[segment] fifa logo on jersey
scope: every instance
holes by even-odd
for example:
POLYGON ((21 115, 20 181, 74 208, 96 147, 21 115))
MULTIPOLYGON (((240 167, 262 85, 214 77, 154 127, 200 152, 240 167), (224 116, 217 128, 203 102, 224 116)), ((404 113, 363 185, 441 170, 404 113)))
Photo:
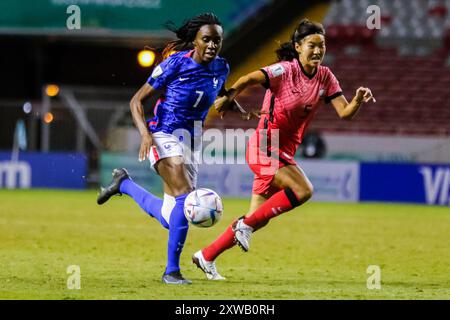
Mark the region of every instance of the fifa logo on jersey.
POLYGON ((277 77, 281 75, 285 72, 284 68, 281 64, 277 64, 268 68, 270 69, 270 70, 273 76, 273 77, 277 77))
POLYGON ((216 89, 218 85, 218 81, 219 82, 217 78, 213 78, 213 85, 214 89, 216 89))
POLYGON ((155 79, 160 76, 163 72, 163 71, 160 65, 158 65, 153 71, 151 75, 152 78, 155 79))
POLYGON ((319 97, 322 98, 324 97, 325 91, 324 89, 320 89, 319 92, 319 97))

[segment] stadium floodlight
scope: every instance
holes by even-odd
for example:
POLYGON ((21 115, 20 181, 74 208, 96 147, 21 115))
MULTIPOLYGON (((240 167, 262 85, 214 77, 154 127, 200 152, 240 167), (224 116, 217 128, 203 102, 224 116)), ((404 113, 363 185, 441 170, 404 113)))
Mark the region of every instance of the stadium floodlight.
POLYGON ((48 85, 47 85, 45 90, 46 94, 50 97, 55 97, 59 92, 59 86, 54 84, 50 84, 48 85))
POLYGON ((27 101, 27 102, 24 103, 23 108, 24 113, 28 114, 29 113, 32 111, 32 105, 31 103, 27 101))
POLYGON ((44 122, 48 124, 50 124, 54 119, 54 117, 52 113, 51 112, 47 112, 44 117, 44 122))
POLYGON ((149 50, 141 50, 138 54, 138 62, 140 66, 145 67, 151 67, 153 64, 155 60, 155 54, 153 51, 149 50))

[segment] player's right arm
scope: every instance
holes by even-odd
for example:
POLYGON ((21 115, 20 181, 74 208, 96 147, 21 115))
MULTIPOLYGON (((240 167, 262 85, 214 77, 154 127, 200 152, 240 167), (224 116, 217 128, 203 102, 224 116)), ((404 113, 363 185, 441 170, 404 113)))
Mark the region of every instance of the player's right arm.
POLYGON ((179 61, 180 57, 176 53, 163 61, 153 69, 152 73, 145 84, 139 89, 133 97, 130 103, 130 106, 134 122, 141 135, 141 145, 139 153, 139 161, 143 161, 148 158, 150 150, 153 145, 153 141, 152 136, 147 127, 144 114, 143 103, 144 99, 154 95, 157 90, 164 90, 173 80, 177 75, 177 71, 180 65, 179 61))
POLYGON ((243 91, 248 87, 253 85, 266 83, 266 77, 262 71, 258 70, 245 75, 241 77, 232 85, 230 89, 228 89, 224 96, 217 98, 214 103, 214 107, 223 117, 230 108, 235 98, 243 91))
POLYGON ((141 136, 141 145, 139 153, 139 161, 143 161, 147 158, 151 148, 153 144, 152 136, 148 129, 145 117, 143 105, 143 101, 155 93, 155 89, 146 82, 134 95, 130 102, 130 109, 132 114, 133 120, 141 136))

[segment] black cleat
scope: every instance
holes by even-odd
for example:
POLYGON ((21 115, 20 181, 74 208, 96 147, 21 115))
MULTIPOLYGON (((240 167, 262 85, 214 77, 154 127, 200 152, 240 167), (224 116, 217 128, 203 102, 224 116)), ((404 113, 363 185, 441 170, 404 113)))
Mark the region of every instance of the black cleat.
POLYGON ((175 271, 168 274, 164 274, 162 278, 162 282, 166 284, 170 284, 183 285, 189 284, 193 283, 189 280, 185 279, 182 275, 180 271, 175 271))
POLYGON ((111 196, 118 194, 119 195, 123 195, 120 191, 120 185, 123 180, 127 179, 131 179, 126 169, 124 168, 120 168, 118 169, 114 169, 112 173, 113 179, 111 183, 106 187, 105 188, 101 187, 100 191, 97 198, 97 203, 100 205, 104 203, 109 200, 111 196))

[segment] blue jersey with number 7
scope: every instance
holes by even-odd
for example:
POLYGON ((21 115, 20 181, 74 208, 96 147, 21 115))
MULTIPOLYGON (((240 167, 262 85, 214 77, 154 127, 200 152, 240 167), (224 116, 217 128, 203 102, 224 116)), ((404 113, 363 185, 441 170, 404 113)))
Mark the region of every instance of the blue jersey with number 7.
POLYGON ((164 91, 163 97, 159 100, 155 109, 155 117, 150 122, 149 128, 151 132, 157 132, 161 131, 170 134, 177 129, 184 129, 189 131, 191 135, 194 135, 194 121, 201 121, 203 123, 209 110, 220 91, 224 85, 229 72, 229 66, 225 59, 218 56, 207 65, 199 64, 192 59, 193 51, 182 51, 172 55, 155 67, 147 82, 155 89, 164 91))

